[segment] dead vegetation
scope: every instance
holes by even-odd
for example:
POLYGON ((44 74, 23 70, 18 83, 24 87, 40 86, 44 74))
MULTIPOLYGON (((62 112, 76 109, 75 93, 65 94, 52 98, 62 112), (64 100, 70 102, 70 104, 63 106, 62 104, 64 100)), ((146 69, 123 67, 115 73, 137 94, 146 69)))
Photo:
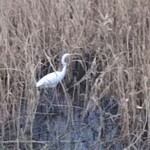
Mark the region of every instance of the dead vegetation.
POLYGON ((112 95, 118 97, 120 106, 118 115, 121 115, 122 121, 120 124, 122 128, 121 140, 128 138, 128 148, 141 149, 141 144, 150 147, 149 139, 150 135, 150 93, 149 89, 150 85, 150 6, 148 0, 111 0, 96 0, 92 1, 86 0, 56 0, 58 1, 50 0, 32 0, 27 1, 19 0, 1 0, 0 5, 0 104, 1 148, 6 143, 17 143, 19 150, 19 142, 25 140, 29 143, 31 149, 32 131, 27 135, 21 135, 20 118, 22 117, 21 112, 21 107, 22 103, 27 103, 26 111, 29 118, 27 123, 32 130, 32 123, 35 113, 36 108, 38 103, 37 92, 35 85, 36 80, 49 71, 41 72, 43 66, 51 71, 50 66, 46 65, 45 60, 53 64, 56 69, 60 67, 59 59, 65 52, 74 53, 78 53, 82 55, 76 62, 70 63, 69 69, 69 73, 65 79, 66 84, 70 85, 70 91, 76 91, 80 102, 80 95, 84 100, 82 107, 87 111, 93 105, 100 107, 99 100, 105 96, 112 95))

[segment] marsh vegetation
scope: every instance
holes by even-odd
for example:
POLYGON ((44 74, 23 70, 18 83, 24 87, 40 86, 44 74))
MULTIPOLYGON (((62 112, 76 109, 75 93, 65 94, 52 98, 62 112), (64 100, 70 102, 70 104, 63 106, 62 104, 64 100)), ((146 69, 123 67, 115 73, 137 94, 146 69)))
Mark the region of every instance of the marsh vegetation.
POLYGON ((43 0, 1 0, 0 3, 0 131, 1 145, 0 149, 22 149, 27 150, 34 149, 80 149, 118 149, 125 149, 141 150, 149 149, 150 145, 150 88, 150 6, 148 0, 92 0, 43 0), (66 77, 60 85, 55 89, 49 89, 46 91, 38 91, 35 86, 36 81, 46 74, 53 71, 53 69, 59 70, 61 68, 60 59, 65 52, 70 53, 77 53, 81 55, 80 57, 75 57, 70 60, 66 77), (84 138, 90 137, 88 143, 84 138), (75 137, 83 133, 81 137, 75 137), (120 145, 117 147, 112 145, 120 145))

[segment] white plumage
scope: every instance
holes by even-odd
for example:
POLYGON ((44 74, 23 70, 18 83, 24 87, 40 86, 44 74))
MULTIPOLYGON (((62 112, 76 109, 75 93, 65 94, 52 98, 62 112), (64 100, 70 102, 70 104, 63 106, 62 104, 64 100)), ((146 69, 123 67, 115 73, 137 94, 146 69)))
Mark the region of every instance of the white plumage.
POLYGON ((67 53, 63 55, 61 61, 61 62, 63 66, 63 67, 62 71, 58 71, 50 73, 43 77, 36 83, 36 87, 40 88, 49 87, 53 87, 57 86, 57 85, 64 77, 66 73, 67 66, 66 59, 70 54, 67 53))

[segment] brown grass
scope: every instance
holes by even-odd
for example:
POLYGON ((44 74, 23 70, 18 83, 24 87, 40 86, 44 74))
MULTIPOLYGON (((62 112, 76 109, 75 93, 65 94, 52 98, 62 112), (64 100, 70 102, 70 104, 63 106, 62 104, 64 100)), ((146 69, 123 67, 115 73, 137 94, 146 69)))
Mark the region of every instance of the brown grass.
MULTIPOLYGON (((129 140, 129 148, 134 147, 138 150, 138 145, 144 136, 146 138, 145 142, 150 146, 148 140, 150 137, 150 93, 149 89, 150 85, 150 6, 148 0, 115 0, 111 1, 105 0, 96 0, 92 1, 86 0, 76 0, 72 1, 66 0, 58 1, 50 0, 31 0, 27 1, 21 0, 1 0, 0 5, 0 104, 0 119, 1 133, 6 139, 2 139, 2 145, 4 140, 9 141, 14 140, 12 135, 16 134, 19 141, 20 124, 19 119, 21 116, 20 110, 22 101, 26 103, 28 116, 32 116, 28 119, 32 122, 37 104, 38 104, 37 91, 35 87, 36 75, 39 79, 40 70, 43 65, 42 60, 50 59, 48 61, 53 63, 55 57, 60 58, 65 52, 74 53, 79 53, 82 55, 81 62, 81 67, 76 68, 79 73, 85 72, 74 84, 73 88, 78 88, 78 95, 84 95, 84 107, 87 111, 93 101, 96 106, 100 98, 107 95, 113 95, 120 98, 120 114, 122 118, 122 138, 127 137, 129 140), (86 83, 86 88, 82 92, 82 82, 86 83), (9 122, 13 122, 13 126, 9 126, 9 122), (7 133, 5 127, 7 123, 7 133)), ((65 81, 69 82, 74 76, 70 72, 65 81)), ((58 68, 60 63, 58 61, 54 67, 58 68)), ((73 65, 70 65, 69 70, 73 71, 73 65)), ((24 135, 29 142, 32 137, 28 138, 24 135)))

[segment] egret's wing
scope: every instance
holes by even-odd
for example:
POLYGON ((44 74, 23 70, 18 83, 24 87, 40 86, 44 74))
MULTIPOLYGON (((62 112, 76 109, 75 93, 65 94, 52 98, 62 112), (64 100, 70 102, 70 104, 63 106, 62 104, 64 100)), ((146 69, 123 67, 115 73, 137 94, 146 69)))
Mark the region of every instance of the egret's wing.
POLYGON ((48 74, 39 80, 36 84, 37 87, 54 87, 58 84, 59 80, 59 76, 60 72, 56 71, 58 72, 55 72, 48 74))

